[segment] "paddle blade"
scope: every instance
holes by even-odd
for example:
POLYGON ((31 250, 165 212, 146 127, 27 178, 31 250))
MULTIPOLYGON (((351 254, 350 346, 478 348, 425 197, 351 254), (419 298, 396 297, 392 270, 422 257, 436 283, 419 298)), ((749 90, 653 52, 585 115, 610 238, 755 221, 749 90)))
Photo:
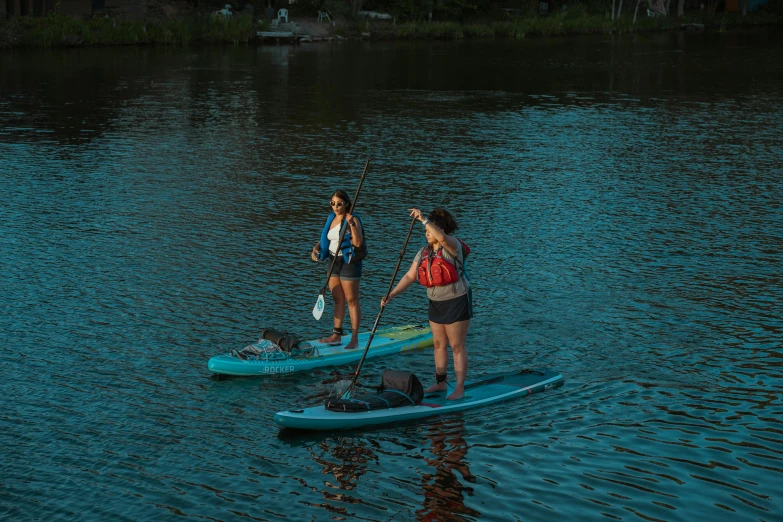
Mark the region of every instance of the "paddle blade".
POLYGON ((320 320, 324 310, 325 306, 325 302, 324 295, 320 294, 312 312, 313 315, 316 320, 320 320))

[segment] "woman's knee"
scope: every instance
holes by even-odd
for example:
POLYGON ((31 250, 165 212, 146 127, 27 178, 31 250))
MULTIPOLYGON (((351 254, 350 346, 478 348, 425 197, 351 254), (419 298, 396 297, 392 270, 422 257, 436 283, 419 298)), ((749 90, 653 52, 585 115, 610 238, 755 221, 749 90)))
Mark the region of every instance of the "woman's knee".
POLYGON ((346 296, 345 299, 348 306, 352 308, 354 307, 358 307, 359 305, 359 300, 357 296, 346 296))
POLYGON ((466 347, 464 343, 460 344, 452 344, 451 347, 452 354, 457 357, 466 356, 467 356, 467 351, 466 347))
POLYGON ((466 342, 467 335, 462 334, 462 335, 458 334, 456 335, 452 335, 448 337, 449 343, 452 347, 457 347, 457 349, 464 349, 466 342))
POLYGON ((437 337, 433 339, 433 346, 435 351, 441 351, 446 350, 446 349, 448 345, 448 340, 444 338, 442 339, 437 337))

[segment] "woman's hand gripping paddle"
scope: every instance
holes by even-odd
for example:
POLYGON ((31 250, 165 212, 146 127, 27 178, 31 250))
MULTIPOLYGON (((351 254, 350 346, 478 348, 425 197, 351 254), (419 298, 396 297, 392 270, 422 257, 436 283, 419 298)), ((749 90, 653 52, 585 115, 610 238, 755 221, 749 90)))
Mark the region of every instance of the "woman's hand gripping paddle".
MULTIPOLYGON (((359 376, 360 372, 382 316, 385 306, 382 306, 375 321, 362 357, 353 375, 352 379, 340 381, 335 384, 332 389, 335 396, 345 399, 350 398, 359 376)), ((418 217, 414 217, 411 221, 410 227, 404 243, 396 266, 383 302, 387 301, 394 285, 399 268, 404 257, 405 253, 414 225, 418 217)))
MULTIPOLYGON (((325 300, 324 296, 328 288, 329 281, 338 256, 335 255, 331 263, 327 276, 326 281, 319 294, 317 301, 314 306, 312 313, 316 320, 320 320, 325 307, 325 300)), ((355 210, 357 200, 370 163, 369 158, 367 160, 352 203, 351 212, 352 214, 355 210)), ((346 232, 349 227, 343 226, 338 241, 338 250, 342 243, 346 232)))

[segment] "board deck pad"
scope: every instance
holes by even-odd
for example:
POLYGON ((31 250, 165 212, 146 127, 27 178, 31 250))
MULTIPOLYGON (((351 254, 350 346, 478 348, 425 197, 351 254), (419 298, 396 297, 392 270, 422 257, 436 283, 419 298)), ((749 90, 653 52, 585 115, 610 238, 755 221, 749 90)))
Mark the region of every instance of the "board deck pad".
POLYGON ((278 425, 288 428, 311 430, 336 430, 357 428, 382 424, 420 419, 436 415, 454 413, 498 402, 545 391, 562 386, 565 381, 560 373, 550 369, 542 370, 519 369, 511 372, 489 375, 466 382, 465 396, 461 399, 452 401, 445 398, 452 390, 425 394, 421 404, 393 408, 358 412, 345 412, 331 411, 322 406, 278 412, 273 418, 278 425))
MULTIPOLYGON (((309 356, 293 357, 277 360, 268 360, 261 358, 242 359, 232 354, 217 355, 209 359, 208 367, 212 372, 223 375, 250 376, 293 373, 323 367, 359 363, 370 336, 370 332, 361 332, 359 336, 358 348, 346 351, 345 347, 350 341, 350 335, 343 335, 340 345, 329 345, 316 340, 304 341, 317 349, 309 356)), ((429 347, 433 345, 432 333, 428 325, 406 325, 377 330, 367 355, 367 359, 429 347)))

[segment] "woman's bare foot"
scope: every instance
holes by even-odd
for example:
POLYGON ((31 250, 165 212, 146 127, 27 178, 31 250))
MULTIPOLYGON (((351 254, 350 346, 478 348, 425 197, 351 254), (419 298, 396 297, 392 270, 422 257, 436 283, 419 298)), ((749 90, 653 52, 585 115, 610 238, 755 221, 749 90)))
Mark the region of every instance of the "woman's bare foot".
POLYGON ((342 341, 342 336, 338 334, 333 333, 333 334, 325 338, 319 340, 320 343, 329 344, 340 344, 342 341))
POLYGON ((429 393, 441 391, 445 391, 447 388, 445 381, 434 385, 424 390, 424 393, 429 393))
POLYGON ((463 385, 459 385, 454 389, 453 393, 446 397, 447 400, 458 400, 463 398, 464 396, 464 387, 463 385))
POLYGON ((358 338, 356 339, 352 338, 350 342, 343 349, 350 350, 358 348, 358 338))

